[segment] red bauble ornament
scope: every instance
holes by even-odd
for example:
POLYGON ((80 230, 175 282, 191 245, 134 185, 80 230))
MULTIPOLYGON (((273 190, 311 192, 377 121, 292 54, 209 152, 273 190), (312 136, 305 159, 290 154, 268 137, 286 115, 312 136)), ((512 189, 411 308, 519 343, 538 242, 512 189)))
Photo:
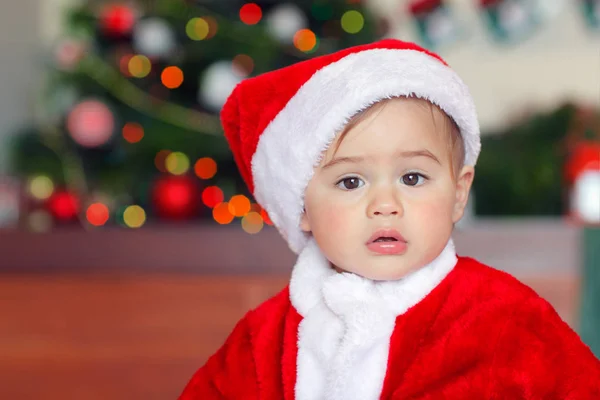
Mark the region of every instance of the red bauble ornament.
POLYGON ((59 221, 70 221, 76 219, 80 209, 80 203, 78 198, 72 193, 65 190, 56 190, 47 201, 46 206, 48 210, 55 219, 59 221))
POLYGON ((180 176, 166 175, 161 177, 156 181, 151 194, 153 207, 155 212, 159 217, 174 220, 183 220, 191 218, 198 214, 200 203, 200 191, 196 180, 188 176, 180 176))
POLYGON ((115 37, 125 36, 130 34, 136 22, 136 13, 131 7, 121 4, 112 4, 105 7, 102 11, 100 18, 100 27, 104 34, 115 37))

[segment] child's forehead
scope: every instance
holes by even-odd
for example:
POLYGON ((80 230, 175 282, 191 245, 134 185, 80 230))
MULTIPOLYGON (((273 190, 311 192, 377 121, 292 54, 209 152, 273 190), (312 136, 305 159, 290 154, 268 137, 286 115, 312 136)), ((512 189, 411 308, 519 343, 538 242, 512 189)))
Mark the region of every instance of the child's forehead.
POLYGON ((413 144, 432 145, 447 142, 448 118, 439 108, 425 100, 413 98, 397 98, 378 103, 351 119, 347 126, 337 134, 328 150, 332 149, 336 152, 343 148, 359 146, 356 150, 363 152, 372 147, 391 146, 396 143, 407 141, 413 144))

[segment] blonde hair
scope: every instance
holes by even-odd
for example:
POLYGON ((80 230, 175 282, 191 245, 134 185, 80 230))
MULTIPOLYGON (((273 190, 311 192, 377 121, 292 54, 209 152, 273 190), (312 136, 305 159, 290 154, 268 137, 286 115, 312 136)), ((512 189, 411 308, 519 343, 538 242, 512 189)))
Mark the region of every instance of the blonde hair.
POLYGON ((437 109, 444 118, 444 126, 442 131, 447 134, 448 144, 448 150, 451 161, 453 176, 456 177, 464 165, 465 151, 464 142, 458 126, 455 121, 436 105, 425 100, 415 97, 409 97, 403 96, 384 99, 360 111, 350 118, 348 122, 340 133, 334 151, 335 155, 345 137, 350 130, 368 117, 383 110, 383 109, 391 100, 401 98, 416 100, 425 107, 428 107, 431 112, 432 119, 435 125, 435 120, 434 110, 437 109))

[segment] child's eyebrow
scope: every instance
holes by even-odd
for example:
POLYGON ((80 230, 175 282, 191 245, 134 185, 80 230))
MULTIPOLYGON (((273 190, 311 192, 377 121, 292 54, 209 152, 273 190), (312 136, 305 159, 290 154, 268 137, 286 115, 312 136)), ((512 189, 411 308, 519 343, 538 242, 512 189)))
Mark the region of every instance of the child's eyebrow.
MULTIPOLYGON (((405 151, 399 151, 393 156, 396 158, 404 157, 402 158, 426 157, 431 159, 441 165, 441 163, 437 157, 432 153, 429 150, 423 149, 419 150, 405 151)), ((335 165, 343 163, 359 163, 374 157, 348 156, 350 157, 338 157, 334 158, 325 164, 322 168, 323 169, 329 168, 335 165)))

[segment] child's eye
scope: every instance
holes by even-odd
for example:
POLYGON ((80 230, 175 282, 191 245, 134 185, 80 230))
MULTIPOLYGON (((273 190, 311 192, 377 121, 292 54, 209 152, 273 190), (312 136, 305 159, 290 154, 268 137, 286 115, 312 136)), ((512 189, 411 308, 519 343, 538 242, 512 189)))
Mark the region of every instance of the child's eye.
POLYGON ((364 182, 359 178, 355 177, 349 177, 341 179, 338 183, 337 181, 336 185, 337 187, 344 190, 353 190, 363 186, 364 182))
POLYGON ((419 186, 423 184, 427 178, 423 175, 419 173, 410 173, 402 176, 401 181, 402 179, 402 183, 408 186, 419 186))

